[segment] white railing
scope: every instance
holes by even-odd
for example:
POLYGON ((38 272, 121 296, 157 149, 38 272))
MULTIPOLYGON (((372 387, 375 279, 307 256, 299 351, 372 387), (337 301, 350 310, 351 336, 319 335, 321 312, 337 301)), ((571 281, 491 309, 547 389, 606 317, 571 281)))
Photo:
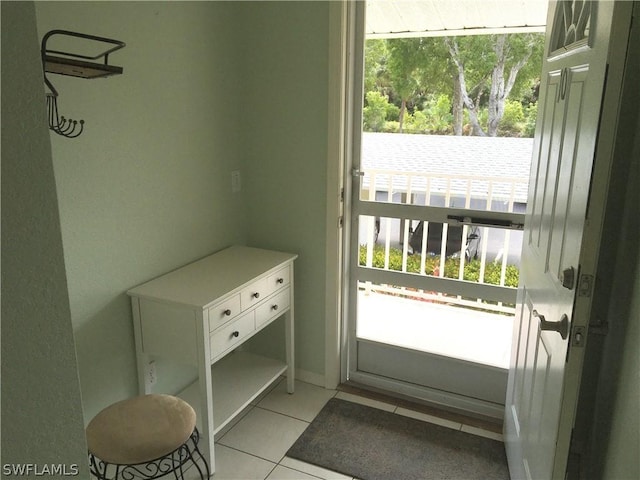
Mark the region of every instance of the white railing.
POLYGON ((451 194, 464 196, 466 201, 470 201, 472 197, 513 202, 525 203, 527 199, 528 187, 528 178, 508 176, 506 172, 493 172, 489 175, 483 176, 462 174, 455 172, 447 174, 435 174, 394 170, 366 169, 363 176, 361 194, 361 200, 375 200, 369 196, 365 198, 362 193, 377 191, 388 193, 422 193, 443 194, 450 198, 451 194), (371 185, 375 185, 375 189, 371 189, 371 185))
POLYGON ((433 301, 512 314, 515 297, 514 277, 517 277, 522 234, 512 232, 512 225, 523 225, 528 179, 506 176, 507 172, 489 172, 492 176, 462 175, 456 173, 431 175, 424 173, 384 170, 365 170, 360 189, 360 220, 359 243, 361 251, 359 265, 372 269, 397 272, 444 280, 427 288, 415 288, 420 282, 411 277, 412 288, 368 280, 360 283, 368 289, 425 301, 433 301), (483 226, 452 221, 449 217, 466 217, 468 212, 473 218, 484 212, 490 217, 498 218, 506 228, 483 226), (421 237, 414 229, 423 221, 423 233, 421 237), (470 280, 472 270, 478 279, 470 280), (451 283, 450 278, 460 283, 455 285, 451 283), (419 266, 414 258, 419 255, 419 266), (454 243, 455 254, 451 256, 454 243))

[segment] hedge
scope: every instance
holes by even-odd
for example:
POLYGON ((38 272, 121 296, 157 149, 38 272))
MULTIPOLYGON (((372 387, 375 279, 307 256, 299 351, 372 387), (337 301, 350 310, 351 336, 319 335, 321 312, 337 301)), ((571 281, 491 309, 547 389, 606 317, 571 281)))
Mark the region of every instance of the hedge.
MULTIPOLYGON (((499 262, 485 263, 484 283, 489 284, 499 285, 502 266, 499 262)), ((465 262, 464 268, 463 279, 474 282, 479 282, 481 262, 479 258, 465 262)), ((445 261, 444 277, 457 279, 459 275, 460 259, 448 257, 445 261)), ((402 250, 391 247, 389 251, 389 270, 402 271, 402 250)), ((518 287, 519 271, 517 266, 510 264, 506 266, 505 286, 518 287)), ((425 274, 434 276, 434 271, 440 267, 440 256, 434 255, 427 255, 425 259, 425 274)), ((385 254, 384 246, 375 244, 373 254, 373 268, 384 268, 385 254)), ((421 254, 407 255, 407 263, 406 272, 411 273, 420 273, 421 254)), ((359 254, 359 265, 366 265, 367 246, 361 244, 359 254)))

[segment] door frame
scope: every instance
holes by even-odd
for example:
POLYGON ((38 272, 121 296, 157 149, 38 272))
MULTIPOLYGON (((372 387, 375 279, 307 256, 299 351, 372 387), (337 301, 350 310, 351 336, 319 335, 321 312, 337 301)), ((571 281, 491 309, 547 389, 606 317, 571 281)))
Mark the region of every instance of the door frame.
MULTIPOLYGON (((325 295, 326 316, 325 331, 325 387, 334 389, 350 377, 351 365, 354 361, 352 348, 349 347, 351 325, 347 318, 355 318, 355 302, 350 301, 350 273, 353 266, 350 258, 352 199, 354 184, 351 180, 351 169, 361 149, 360 136, 354 136, 354 129, 362 123, 363 95, 354 95, 356 85, 363 83, 363 68, 358 69, 354 66, 364 62, 365 22, 365 2, 340 1, 329 3, 329 94, 327 180, 326 290, 325 295)), ((359 379, 375 388, 397 392, 412 397, 422 397, 426 400, 490 417, 501 418, 503 413, 501 405, 428 387, 413 388, 409 383, 391 385, 384 377, 358 372, 355 382, 359 379)), ((505 371, 504 376, 505 389, 507 376, 505 371)), ((496 372, 487 372, 495 376, 496 372)))
POLYGON ((327 182, 326 232, 325 317, 325 362, 324 387, 330 389, 335 389, 341 381, 340 363, 341 351, 341 334, 340 330, 342 314, 343 294, 341 275, 343 252, 343 229, 341 223, 343 208, 343 172, 345 160, 346 118, 346 107, 347 31, 346 26, 348 4, 344 1, 329 2, 328 115, 327 182))
POLYGON ((353 87, 355 80, 354 55, 363 61, 363 45, 358 51, 358 31, 364 30, 364 23, 357 25, 357 9, 364 9, 364 2, 354 2, 347 0, 329 2, 328 88, 328 121, 326 234, 325 317, 325 388, 333 389, 346 380, 348 360, 344 354, 344 344, 347 340, 347 322, 343 321, 348 303, 348 284, 343 273, 348 272, 349 258, 344 252, 348 249, 350 238, 349 226, 351 182, 345 182, 346 174, 351 168, 353 151, 360 146, 352 143, 352 133, 355 122, 354 115, 362 115, 362 100, 353 95, 353 87))
MULTIPOLYGON (((349 243, 349 232, 343 225, 349 225, 351 182, 344 181, 350 168, 355 147, 350 141, 354 120, 351 115, 355 101, 352 88, 354 80, 351 56, 356 52, 356 7, 365 2, 351 2, 347 0, 329 2, 328 86, 328 123, 326 239, 325 312, 325 363, 324 382, 326 388, 335 389, 346 377, 348 369, 347 360, 343 354, 343 343, 347 341, 347 322, 343 322, 345 311, 348 301, 343 272, 347 271, 348 259, 346 253, 349 243)), ((582 272, 596 276, 602 226, 610 177, 618 114, 620 107, 620 89, 612 88, 622 84, 629 28, 616 28, 610 41, 614 54, 610 62, 601 115, 601 135, 598 141, 593 177, 607 180, 592 184, 590 201, 582 249, 593 253, 581 266, 582 272)), ((570 432, 575 416, 575 406, 581 378, 580 372, 584 361, 584 349, 572 348, 569 353, 568 369, 572 372, 572 394, 564 396, 560 418, 562 430, 570 432)), ((588 324, 593 295, 577 298, 574 315, 581 318, 581 324, 588 324)), ((633 2, 619 2, 627 5, 626 23, 630 22, 633 2)))

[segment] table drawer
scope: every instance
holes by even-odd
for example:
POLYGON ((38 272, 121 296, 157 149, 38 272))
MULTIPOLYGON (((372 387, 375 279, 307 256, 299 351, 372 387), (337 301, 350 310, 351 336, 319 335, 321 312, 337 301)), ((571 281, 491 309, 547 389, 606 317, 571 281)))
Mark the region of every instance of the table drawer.
POLYGON ((255 319, 256 329, 260 327, 274 318, 282 314, 291 304, 290 293, 290 288, 285 288, 287 289, 276 294, 268 300, 262 305, 256 309, 256 315, 255 319))
POLYGON ((242 312, 257 304, 268 296, 270 292, 268 287, 267 276, 254 282, 240 292, 241 306, 242 312))
POLYGON ((209 326, 211 332, 234 318, 241 312, 241 305, 240 294, 237 294, 209 308, 209 326))
POLYGON ((288 266, 284 268, 269 276, 267 280, 268 284, 269 292, 271 293, 281 289, 289 285, 290 283, 290 269, 288 266))
POLYGON ((227 351, 234 346, 240 343, 255 330, 255 312, 252 311, 239 317, 227 325, 221 328, 210 336, 211 359, 215 359, 223 353, 227 351))

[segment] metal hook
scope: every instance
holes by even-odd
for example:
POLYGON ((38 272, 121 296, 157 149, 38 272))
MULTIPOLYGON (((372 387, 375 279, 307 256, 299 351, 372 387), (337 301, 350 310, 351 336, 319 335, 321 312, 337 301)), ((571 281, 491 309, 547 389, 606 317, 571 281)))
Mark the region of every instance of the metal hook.
POLYGON ((48 115, 48 121, 49 129, 58 134, 67 138, 74 138, 82 134, 84 127, 84 120, 79 120, 67 119, 63 116, 59 116, 57 100, 58 94, 56 90, 46 76, 44 76, 45 83, 52 93, 46 93, 46 99, 48 115), (79 131, 77 128, 79 124, 79 131))
POLYGON ((111 75, 122 74, 123 68, 109 64, 109 55, 125 46, 125 43, 117 40, 64 30, 51 30, 43 36, 41 44, 41 56, 43 68, 44 81, 51 93, 46 93, 49 129, 66 138, 74 138, 82 134, 84 126, 84 120, 76 120, 59 116, 57 100, 59 94, 46 76, 46 72, 84 78, 99 78, 111 75), (95 55, 89 55, 51 49, 47 49, 47 42, 54 34, 108 44, 108 48, 95 55), (94 61, 104 60, 100 63, 94 61))

